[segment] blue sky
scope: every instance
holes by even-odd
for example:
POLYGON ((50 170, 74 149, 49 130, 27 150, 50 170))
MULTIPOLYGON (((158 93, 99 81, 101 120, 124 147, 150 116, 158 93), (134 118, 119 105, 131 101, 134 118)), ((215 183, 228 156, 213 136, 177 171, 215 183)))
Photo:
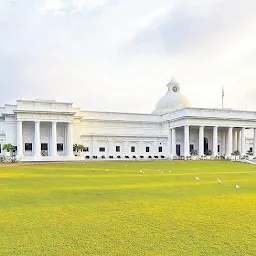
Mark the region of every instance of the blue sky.
POLYGON ((148 113, 152 111, 159 98, 166 93, 166 85, 173 75, 180 83, 182 91, 194 107, 221 107, 221 86, 225 87, 225 106, 230 108, 256 110, 256 78, 255 74, 256 58, 256 0, 196 0, 192 1, 176 0, 36 0, 0 0, 0 105, 7 103, 14 103, 16 99, 52 99, 73 102, 84 109, 93 110, 136 112, 148 113))

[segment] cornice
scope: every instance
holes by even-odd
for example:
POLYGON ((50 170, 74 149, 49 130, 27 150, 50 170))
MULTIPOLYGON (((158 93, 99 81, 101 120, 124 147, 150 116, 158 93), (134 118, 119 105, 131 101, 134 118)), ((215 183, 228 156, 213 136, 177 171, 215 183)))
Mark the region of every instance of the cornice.
POLYGON ((71 115, 71 116, 75 115, 76 112, 70 111, 47 111, 41 110, 43 111, 39 110, 14 110, 13 112, 16 114, 22 113, 23 114, 29 113, 30 115, 31 113, 38 114, 54 114, 61 115, 59 114, 66 115, 71 115))
POLYGON ((136 135, 126 134, 81 134, 80 137, 129 137, 138 138, 136 137, 143 138, 168 138, 168 136, 162 135, 146 135, 140 134, 136 135))

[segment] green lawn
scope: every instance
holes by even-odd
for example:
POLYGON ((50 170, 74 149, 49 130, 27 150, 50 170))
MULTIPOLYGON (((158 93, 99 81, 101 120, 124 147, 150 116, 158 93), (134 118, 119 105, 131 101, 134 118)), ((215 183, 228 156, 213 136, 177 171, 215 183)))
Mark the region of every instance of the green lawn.
POLYGON ((167 162, 127 162, 89 163, 85 165, 81 163, 7 167, 0 167, 0 255, 16 256, 21 255, 52 255, 56 256, 85 255, 135 255, 194 256, 198 255, 207 256, 220 256, 225 255, 256 256, 256 166, 239 163, 209 161, 205 162, 167 162), (162 169, 164 173, 157 173, 156 169, 162 169), (240 185, 240 189, 235 188, 236 184, 240 185), (217 178, 221 180, 221 184, 217 183, 217 178), (200 181, 195 180, 195 176, 199 177, 200 181), (145 174, 140 173, 141 168, 145 174))

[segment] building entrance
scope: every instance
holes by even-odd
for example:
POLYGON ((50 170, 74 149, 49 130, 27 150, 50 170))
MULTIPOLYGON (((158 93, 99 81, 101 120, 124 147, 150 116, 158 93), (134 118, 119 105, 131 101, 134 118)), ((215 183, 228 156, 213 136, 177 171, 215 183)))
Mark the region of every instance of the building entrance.
POLYGON ((205 136, 204 139, 204 154, 206 155, 209 150, 209 145, 208 140, 205 136))
POLYGON ((44 156, 48 156, 48 143, 41 143, 41 155, 44 156))

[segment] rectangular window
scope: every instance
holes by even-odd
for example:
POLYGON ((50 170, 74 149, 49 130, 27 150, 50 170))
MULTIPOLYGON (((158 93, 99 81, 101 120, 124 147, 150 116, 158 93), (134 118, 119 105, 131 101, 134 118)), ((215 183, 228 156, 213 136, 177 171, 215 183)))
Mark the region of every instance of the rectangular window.
POLYGON ((159 148, 159 149, 160 154, 163 150, 161 145, 159 148))
POLYGON ((135 152, 135 146, 132 146, 131 148, 131 152, 135 152))
POLYGON ((64 150, 64 146, 63 143, 57 143, 57 151, 63 151, 64 150))
POLYGON ((218 145, 218 154, 220 151, 220 145, 218 145))
POLYGON ((87 147, 86 146, 83 150, 83 152, 89 152, 89 148, 87 147))
POLYGON ((194 145, 190 145, 190 151, 191 153, 194 149, 194 145))
POLYGON ((25 151, 32 151, 32 143, 25 143, 25 151))
POLYGON ((150 147, 146 147, 146 152, 150 152, 150 147))
POLYGON ((41 146, 41 150, 48 150, 48 144, 46 143, 42 143, 41 146))
POLYGON ((116 146, 116 152, 120 152, 120 146, 116 146))
POLYGON ((0 143, 0 154, 1 152, 2 145, 0 143))
POLYGON ((99 152, 105 152, 105 147, 99 147, 99 152))

